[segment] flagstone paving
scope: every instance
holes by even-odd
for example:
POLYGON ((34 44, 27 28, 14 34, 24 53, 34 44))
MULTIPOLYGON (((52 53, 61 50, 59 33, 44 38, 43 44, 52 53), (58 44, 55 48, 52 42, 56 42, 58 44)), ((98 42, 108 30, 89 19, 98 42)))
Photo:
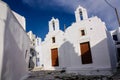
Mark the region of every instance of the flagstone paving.
POLYGON ((118 72, 112 76, 88 76, 78 75, 73 73, 69 74, 64 72, 65 71, 50 71, 46 70, 48 71, 40 70, 41 71, 33 70, 35 71, 31 71, 29 74, 29 77, 26 79, 24 80, 120 80, 120 70, 116 71, 118 72))

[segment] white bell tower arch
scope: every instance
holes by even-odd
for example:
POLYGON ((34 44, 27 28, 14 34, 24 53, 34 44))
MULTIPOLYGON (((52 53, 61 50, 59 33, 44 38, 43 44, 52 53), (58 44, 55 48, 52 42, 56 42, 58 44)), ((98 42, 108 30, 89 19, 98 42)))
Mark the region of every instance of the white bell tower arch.
POLYGON ((79 5, 75 12, 76 23, 77 22, 84 20, 89 18, 88 17, 87 10, 84 8, 80 6, 79 5))
POLYGON ((59 29, 59 21, 56 17, 56 20, 53 16, 52 18, 49 22, 49 32, 54 31, 58 31, 59 29))

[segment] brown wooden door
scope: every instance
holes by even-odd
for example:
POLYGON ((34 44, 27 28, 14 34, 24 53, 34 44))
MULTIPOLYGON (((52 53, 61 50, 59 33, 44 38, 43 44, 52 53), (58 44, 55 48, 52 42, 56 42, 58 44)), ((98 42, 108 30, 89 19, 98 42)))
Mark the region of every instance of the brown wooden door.
POLYGON ((58 53, 58 49, 56 48, 52 49, 51 50, 51 56, 52 62, 52 66, 59 66, 58 53))
POLYGON ((81 50, 81 54, 82 64, 87 64, 92 63, 92 59, 90 47, 89 42, 84 42, 86 43, 81 43, 80 46, 81 50))

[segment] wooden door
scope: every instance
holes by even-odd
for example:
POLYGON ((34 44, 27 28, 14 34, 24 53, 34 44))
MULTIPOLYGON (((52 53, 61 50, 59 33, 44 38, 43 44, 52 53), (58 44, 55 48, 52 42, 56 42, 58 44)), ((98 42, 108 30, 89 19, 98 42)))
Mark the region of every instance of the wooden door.
POLYGON ((51 50, 51 56, 52 62, 52 66, 59 66, 58 53, 58 49, 56 48, 52 49, 51 50))
POLYGON ((87 64, 92 63, 92 57, 91 53, 90 46, 89 42, 84 42, 86 43, 81 43, 80 46, 81 50, 81 54, 82 64, 87 64))

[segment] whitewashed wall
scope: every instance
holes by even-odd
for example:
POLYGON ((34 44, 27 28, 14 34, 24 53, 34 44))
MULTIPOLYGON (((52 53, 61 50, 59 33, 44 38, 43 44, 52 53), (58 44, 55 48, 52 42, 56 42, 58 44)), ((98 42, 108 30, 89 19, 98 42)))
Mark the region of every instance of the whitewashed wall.
POLYGON ((62 67, 60 66, 64 66, 62 65, 63 61, 62 60, 64 59, 61 54, 63 54, 65 53, 61 53, 61 52, 60 48, 64 41, 63 42, 64 36, 64 32, 60 31, 62 30, 56 30, 58 31, 49 32, 46 36, 45 40, 42 44, 42 49, 43 59, 44 69, 49 69, 47 70, 54 69, 56 68, 51 66, 53 65, 50 63, 52 63, 51 58, 51 49, 56 48, 58 48, 59 62, 59 67, 57 67, 58 69, 62 67), (52 37, 55 37, 56 42, 54 43, 52 43, 52 37))
POLYGON ((0 58, 1 56, 0 61, 0 80, 19 80, 23 77, 28 73, 28 59, 29 47, 30 41, 26 33, 19 22, 16 19, 12 12, 7 5, 7 4, 4 3, 0 1, 0 12, 1 10, 0 17, 0 58), (25 57, 26 54, 26 59, 25 57))
POLYGON ((26 22, 24 17, 13 11, 12 11, 16 18, 23 28, 25 31, 26 29, 26 22))
POLYGON ((100 18, 96 17, 94 17, 88 18, 88 16, 86 11, 87 10, 81 7, 78 7, 76 11, 75 12, 76 22, 74 23, 65 30, 65 32, 62 32, 59 28, 59 24, 57 27, 55 24, 55 29, 56 27, 58 28, 54 30, 53 21, 56 21, 56 23, 59 23, 59 20, 57 19, 52 18, 50 22, 49 20, 49 31, 46 37, 41 46, 42 46, 43 61, 44 65, 44 69, 52 70, 56 70, 63 69, 63 68, 67 70, 67 72, 72 72, 79 73, 85 75, 111 75, 112 73, 116 68, 117 67, 116 54, 115 46, 113 42, 109 32, 107 30, 104 22, 102 22, 100 18), (81 57, 80 43, 84 43, 85 42, 89 42, 90 44, 91 53, 92 57, 92 63, 90 64, 82 64, 81 57), (59 66, 55 67, 52 66, 51 55, 51 49, 53 49, 54 48, 58 48, 59 64, 59 66), (82 10, 84 15, 83 16, 83 20, 79 20, 80 16, 77 15, 81 14, 79 12, 79 10, 82 10), (85 36, 81 36, 81 30, 85 30, 85 36), (55 43, 52 43, 52 37, 55 37, 55 43), (80 9, 81 8, 83 9, 80 9))
POLYGON ((68 71, 72 70, 71 71, 71 72, 73 71, 77 71, 81 72, 78 70, 83 70, 84 72, 81 71, 82 74, 111 74, 112 67, 115 67, 116 65, 116 58, 114 53, 116 52, 115 49, 116 48, 110 48, 112 47, 116 47, 112 44, 114 43, 110 41, 111 39, 111 37, 107 36, 106 32, 106 28, 104 23, 98 18, 96 17, 92 17, 94 18, 89 18, 88 20, 80 21, 82 22, 73 23, 72 26, 71 26, 66 30, 65 35, 70 45, 69 47, 74 49, 69 49, 69 54, 71 54, 70 60, 71 60, 70 64, 72 65, 67 69, 69 69, 68 71), (90 43, 91 50, 93 62, 92 64, 87 64, 85 65, 81 63, 81 58, 80 43, 87 42, 89 41, 90 43), (83 29, 84 29, 86 34, 85 36, 80 36, 80 30, 83 29), (96 70, 96 72, 92 71, 93 72, 89 72, 92 70, 96 70), (104 72, 97 72, 97 70, 102 71, 104 72), (84 71, 90 71, 88 72, 84 73, 86 72, 84 71), (112 65, 114 62, 114 66, 112 65), (112 58, 110 57, 113 56, 112 58), (71 46, 72 44, 72 48, 71 46), (109 45, 110 44, 112 45, 109 45))
POLYGON ((113 39, 109 31, 106 31, 107 35, 108 38, 107 38, 109 50, 111 63, 111 67, 114 71, 118 65, 117 64, 117 49, 114 41, 113 40, 113 39))
POLYGON ((74 23, 69 27, 66 29, 65 33, 59 30, 60 31, 55 31, 49 32, 46 36, 45 40, 42 44, 42 52, 44 57, 43 60, 44 58, 43 64, 44 62, 44 68, 50 70, 52 70, 57 69, 55 70, 66 68, 67 72, 72 72, 79 73, 85 75, 110 75, 112 74, 111 70, 114 70, 116 67, 116 55, 113 53, 116 53, 115 48, 115 46, 111 40, 112 38, 108 35, 111 34, 107 32, 106 28, 105 23, 101 21, 98 17, 92 17, 92 18, 74 23), (89 41, 91 49, 92 58, 93 62, 92 64, 82 64, 81 57, 80 43, 88 42, 89 41), (53 48, 58 48, 59 62, 59 66, 57 67, 52 67, 51 54, 51 49, 53 48), (85 31, 85 36, 81 36, 81 35, 80 31, 84 29, 85 31), (56 36, 56 43, 52 43, 52 37, 56 36))

